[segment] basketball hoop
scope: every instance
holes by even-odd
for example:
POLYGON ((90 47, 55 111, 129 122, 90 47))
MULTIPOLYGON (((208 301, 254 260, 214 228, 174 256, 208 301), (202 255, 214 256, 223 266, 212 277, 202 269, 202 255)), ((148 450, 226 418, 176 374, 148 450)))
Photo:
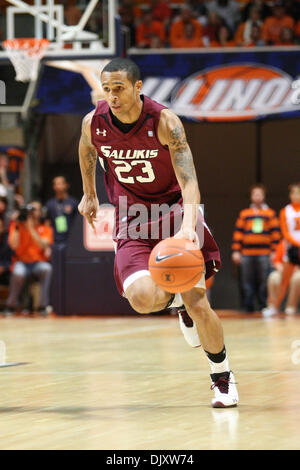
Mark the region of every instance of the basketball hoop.
POLYGON ((29 81, 35 81, 38 76, 39 64, 41 59, 45 54, 50 42, 46 39, 26 38, 15 38, 17 39, 6 40, 2 43, 3 47, 7 52, 9 58, 14 66, 16 73, 16 80, 24 82, 29 81))

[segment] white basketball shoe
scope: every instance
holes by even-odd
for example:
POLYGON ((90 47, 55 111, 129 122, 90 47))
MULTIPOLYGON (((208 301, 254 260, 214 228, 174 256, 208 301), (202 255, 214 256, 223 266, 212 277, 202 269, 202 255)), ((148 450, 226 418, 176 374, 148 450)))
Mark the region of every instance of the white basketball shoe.
POLYGON ((214 390, 215 396, 212 400, 212 408, 219 408, 236 407, 238 403, 239 399, 238 393, 234 376, 233 372, 229 371, 221 374, 211 374, 210 376, 212 381, 211 390, 214 390))
POLYGON ((174 308, 179 317, 179 325, 185 339, 190 346, 194 348, 202 346, 201 345, 197 330, 196 325, 186 311, 181 295, 179 293, 174 295, 168 305, 168 308, 174 308))
POLYGON ((277 314, 278 312, 278 310, 275 306, 271 305, 270 305, 263 309, 262 310, 262 315, 264 318, 268 318, 273 316, 277 314))

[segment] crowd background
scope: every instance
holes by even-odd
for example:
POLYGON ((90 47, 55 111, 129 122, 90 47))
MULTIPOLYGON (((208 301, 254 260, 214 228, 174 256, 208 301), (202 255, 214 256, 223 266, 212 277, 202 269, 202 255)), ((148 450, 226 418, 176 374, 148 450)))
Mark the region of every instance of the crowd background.
POLYGON ((188 1, 148 0, 121 0, 119 4, 119 11, 123 24, 130 30, 130 46, 141 48, 160 48, 164 47, 175 48, 224 47, 245 47, 269 45, 288 46, 299 44, 300 38, 300 4, 299 0, 275 1, 253 0, 249 1, 223 0, 192 0, 188 1))
POLYGON ((19 149, 8 148, 0 152, 0 291, 1 309, 4 316, 20 313, 24 315, 32 313, 47 316, 52 310, 52 304, 53 290, 57 288, 55 281, 57 277, 53 269, 53 256, 58 252, 63 253, 67 245, 67 241, 77 209, 78 201, 68 194, 69 185, 65 176, 59 175, 53 178, 52 185, 54 196, 48 200, 43 202, 36 200, 25 202, 22 193, 22 165, 16 170, 16 164, 14 154, 25 156, 19 149))
MULTIPOLYGON (((272 1, 266 0, 130 0, 118 0, 118 10, 123 26, 128 31, 129 41, 128 46, 140 48, 188 48, 211 47, 245 47, 270 45, 281 46, 290 46, 300 44, 300 0, 272 1)), ((80 19, 87 4, 87 0, 55 0, 55 3, 64 5, 65 23, 69 25, 76 25, 80 19)), ((96 34, 105 42, 105 12, 102 6, 102 1, 98 3, 89 20, 86 29, 96 34)), ((5 39, 5 15, 8 2, 4 0, 0 0, 0 39, 5 39)), ((29 4, 34 2, 29 0, 29 4)))

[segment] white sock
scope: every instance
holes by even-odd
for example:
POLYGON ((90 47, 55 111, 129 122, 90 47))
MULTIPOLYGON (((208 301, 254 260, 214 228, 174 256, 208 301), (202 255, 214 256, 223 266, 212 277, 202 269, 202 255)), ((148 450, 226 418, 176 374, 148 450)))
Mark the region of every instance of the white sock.
POLYGON ((174 299, 172 303, 169 307, 170 308, 181 307, 183 304, 183 300, 180 293, 176 293, 174 299))
POLYGON ((212 362, 208 357, 208 360, 212 373, 216 373, 229 372, 230 370, 229 366, 229 362, 227 356, 226 356, 225 360, 219 363, 212 362))
POLYGON ((229 365, 229 361, 228 360, 225 345, 220 352, 221 353, 211 353, 205 350, 212 373, 221 373, 230 371, 229 365))

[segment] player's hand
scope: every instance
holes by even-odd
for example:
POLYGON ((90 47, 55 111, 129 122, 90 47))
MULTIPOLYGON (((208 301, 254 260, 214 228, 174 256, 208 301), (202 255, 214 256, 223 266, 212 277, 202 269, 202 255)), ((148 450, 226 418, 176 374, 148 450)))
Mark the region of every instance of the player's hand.
POLYGON ((236 251, 232 253, 232 260, 234 264, 239 265, 241 262, 241 256, 240 252, 236 251))
POLYGON ((78 206, 78 210, 80 214, 86 218, 88 222, 92 227, 95 231, 94 221, 96 220, 96 215, 99 209, 99 202, 97 196, 95 196, 83 195, 81 201, 78 206))
POLYGON ((174 236, 174 238, 179 239, 186 239, 190 240, 195 243, 198 248, 200 249, 200 245, 198 236, 196 232, 196 231, 189 227, 181 227, 181 228, 174 236))

